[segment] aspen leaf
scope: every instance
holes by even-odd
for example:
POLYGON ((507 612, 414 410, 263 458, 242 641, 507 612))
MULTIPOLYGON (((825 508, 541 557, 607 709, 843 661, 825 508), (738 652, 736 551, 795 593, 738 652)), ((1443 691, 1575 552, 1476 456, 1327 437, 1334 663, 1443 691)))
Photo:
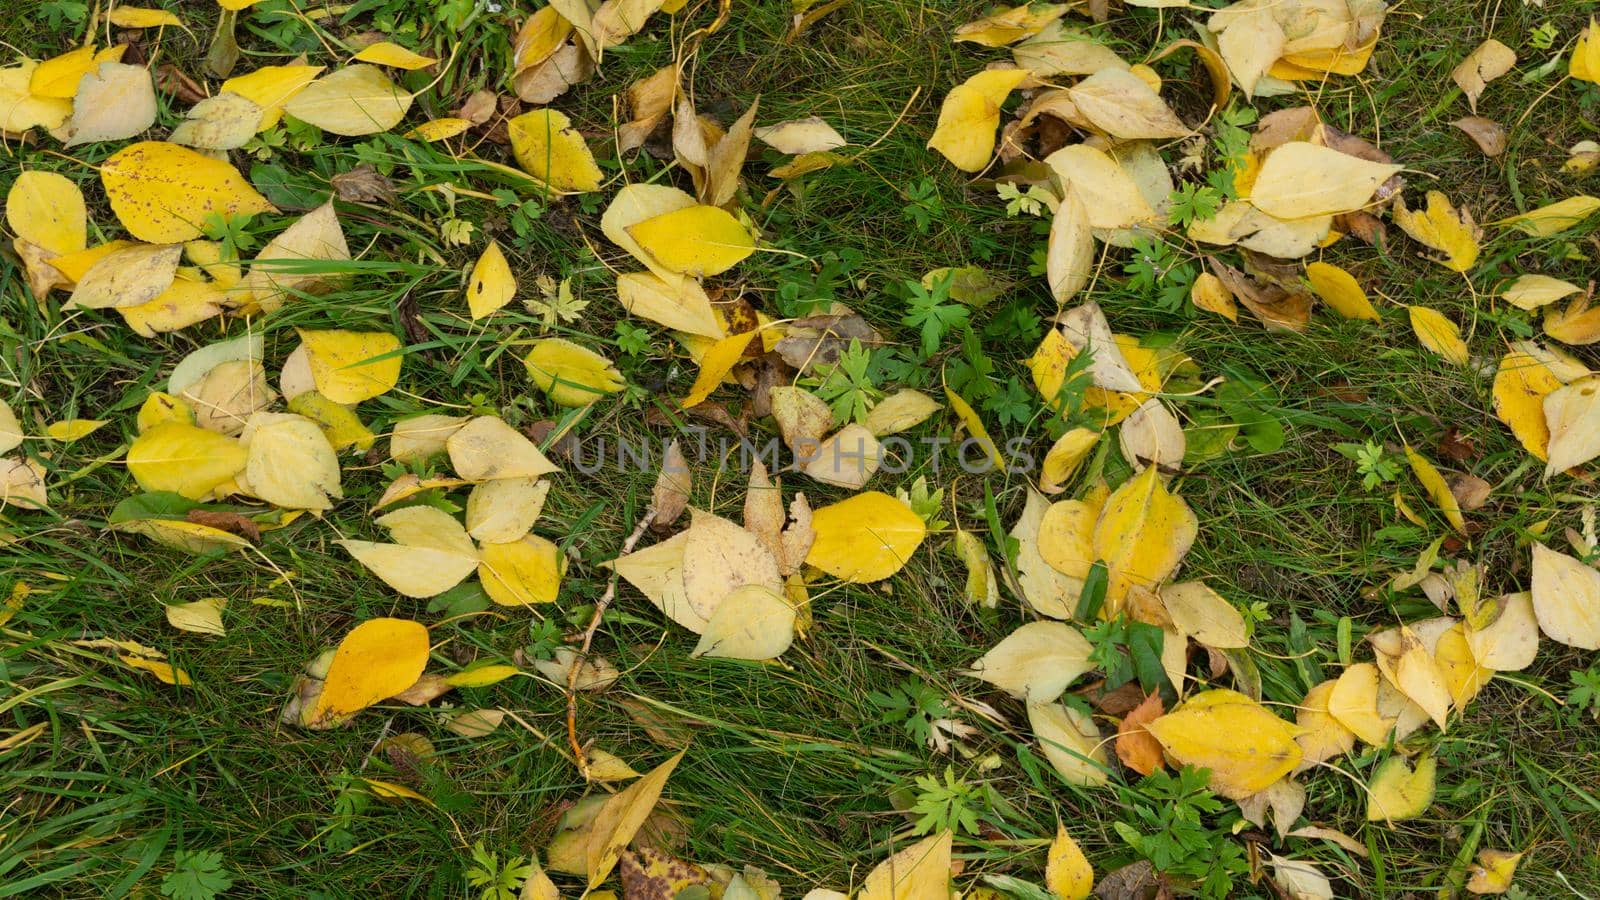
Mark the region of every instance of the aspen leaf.
POLYGON ((601 218, 601 229, 608 239, 631 254, 662 280, 670 285, 683 280, 679 273, 669 269, 659 262, 632 237, 630 230, 633 226, 661 215, 693 207, 697 204, 692 196, 672 186, 639 183, 627 185, 618 190, 601 218))
POLYGON ((1173 624, 1180 632, 1207 647, 1219 649, 1237 649, 1249 646, 1248 629, 1243 617, 1234 606, 1202 582, 1193 581, 1165 585, 1160 588, 1159 597, 1173 624))
POLYGON ((1407 461, 1413 474, 1447 521, 1458 533, 1466 534, 1466 528, 1460 505, 1451 491, 1447 482, 1429 460, 1408 445, 1404 448, 1407 461))
POLYGON ((870 583, 886 579, 900 570, 921 543, 927 526, 904 502, 881 492, 868 491, 816 510, 812 513, 811 526, 816 535, 805 562, 841 580, 857 583, 870 583))
POLYGON ((72 117, 63 128, 64 146, 71 147, 89 143, 124 140, 145 132, 155 123, 157 112, 154 84, 148 68, 117 62, 103 62, 82 78, 74 98, 72 117))
POLYGON ((248 453, 236 440, 187 423, 169 422, 152 427, 135 439, 129 448, 126 461, 128 469, 144 491, 170 491, 197 500, 245 469, 248 453))
POLYGON ((1146 727, 1179 763, 1210 769, 1210 789, 1229 799, 1242 799, 1263 790, 1293 770, 1302 761, 1301 749, 1294 739, 1297 730, 1251 699, 1232 690, 1215 689, 1194 695, 1175 710, 1149 723, 1146 727))
POLYGON ((126 49, 120 46, 98 50, 90 44, 31 65, 23 90, 34 98, 72 100, 77 94, 85 76, 94 72, 99 65, 105 62, 119 62, 126 49))
POLYGON ((1063 825, 1058 824, 1058 831, 1050 846, 1047 855, 1045 886, 1060 900, 1086 900, 1090 895, 1094 885, 1093 870, 1078 844, 1068 833, 1063 825))
POLYGON ((670 272, 705 277, 719 274, 735 266, 754 251, 755 240, 742 223, 725 211, 714 206, 694 205, 652 217, 626 227, 627 233, 649 256, 670 272))
POLYGON ((1489 82, 1509 72, 1517 62, 1516 52, 1499 41, 1491 38, 1480 44, 1460 63, 1451 72, 1452 79, 1468 98, 1470 108, 1476 113, 1476 104, 1489 82))
POLYGON ((1065 186, 1062 198, 1053 216, 1047 245, 1046 268, 1046 280, 1052 295, 1058 304, 1065 304, 1087 284, 1092 274, 1094 258, 1094 245, 1090 214, 1075 188, 1070 183, 1065 186))
POLYGON ((689 601, 683 578, 685 549, 689 538, 688 532, 682 532, 662 542, 617 558, 608 564, 618 575, 639 591, 659 610, 676 623, 697 634, 703 631, 708 619, 689 601))
POLYGON ((966 172, 979 172, 987 166, 993 154, 1000 120, 1000 107, 1012 90, 1029 75, 1025 69, 982 70, 951 90, 942 103, 936 128, 927 145, 929 149, 937 151, 959 169, 966 172))
POLYGON ((710 622, 726 596, 743 585, 752 584, 764 587, 775 593, 782 589, 782 580, 776 559, 758 537, 730 520, 698 510, 692 510, 692 525, 685 533, 687 537, 683 552, 682 580, 686 598, 697 616, 710 622))
POLYGON ((704 656, 748 660, 765 660, 778 658, 791 645, 795 632, 796 610, 782 595, 768 587, 758 584, 744 584, 725 595, 712 613, 691 656, 704 656))
POLYGON ((110 156, 100 167, 101 182, 113 210, 133 238, 152 243, 176 243, 201 237, 201 226, 212 214, 227 218, 277 211, 228 163, 219 161, 172 143, 146 141, 131 145, 110 156))
POLYGON ((1094 528, 1102 508, 1092 503, 1076 500, 1063 500, 1050 504, 1037 525, 1037 552, 1048 565, 1061 574, 1078 581, 1084 579, 1098 557, 1093 545, 1094 528))
POLYGON ((971 532, 957 528, 954 533, 949 547, 963 563, 967 571, 963 594, 967 601, 991 609, 999 605, 999 586, 993 563, 981 539, 971 532))
POLYGON ((943 900, 950 895, 951 857, 953 834, 949 829, 943 829, 911 846, 897 852, 878 864, 865 878, 854 900, 943 900))
POLYGON ((1510 225, 1534 237, 1551 237, 1573 227, 1600 210, 1600 198, 1587 195, 1578 195, 1511 217, 1497 221, 1495 225, 1510 225))
POLYGON ((959 26, 954 30, 952 40, 956 42, 971 42, 987 47, 1002 47, 1037 34, 1047 25, 1061 18, 1068 9, 1068 4, 1034 4, 1024 3, 1014 7, 1004 8, 971 22, 959 26))
POLYGON ((551 660, 536 660, 533 665, 545 678, 564 688, 573 669, 578 669, 574 684, 574 690, 597 692, 605 690, 617 681, 621 673, 605 658, 596 654, 581 655, 577 649, 563 646, 556 649, 551 660))
POLYGON ((28 86, 42 64, 26 59, 14 66, 0 68, 0 130, 19 134, 36 127, 51 129, 60 128, 71 117, 72 105, 70 98, 53 98, 31 92, 28 86))
POLYGON ((448 435, 445 442, 451 463, 458 476, 472 482, 506 478, 537 478, 560 470, 528 438, 495 416, 480 416, 471 419, 448 435))
POLYGON ((281 66, 263 66, 249 73, 228 79, 221 84, 219 93, 231 93, 254 102, 262 111, 256 129, 257 133, 270 129, 281 120, 284 105, 318 77, 324 67, 300 64, 292 64, 281 66))
POLYGON ((388 41, 378 41, 363 48, 353 56, 354 61, 366 62, 409 71, 425 68, 439 62, 435 58, 424 56, 399 45, 388 41))
POLYGON ((1043 753, 1054 769, 1069 783, 1083 787, 1097 787, 1109 782, 1105 744, 1092 718, 1075 708, 1055 702, 1044 703, 1028 702, 1027 707, 1030 725, 1043 753))
POLYGON ((497 479, 480 483, 474 486, 468 497, 465 516, 468 533, 476 540, 487 543, 506 543, 518 540, 527 533, 540 516, 551 483, 545 479, 523 477, 497 479))
POLYGON ((471 120, 454 117, 446 117, 429 120, 420 124, 406 133, 405 137, 431 143, 449 139, 465 133, 474 125, 471 120))
POLYGON ((1539 274, 1526 274, 1519 277, 1510 285, 1502 291, 1501 296, 1514 306, 1524 310, 1532 310, 1537 309, 1581 291, 1580 287, 1569 282, 1539 274))
POLYGON ((314 330, 298 329, 298 333, 305 345, 312 374, 317 390, 331 401, 344 404, 352 404, 384 394, 397 384, 402 364, 401 344, 398 338, 388 332, 359 332, 344 330, 314 330))
MULTIPOLYGON (((214 555, 229 551, 249 549, 252 545, 248 540, 223 530, 192 522, 161 519, 135 519, 116 522, 110 526, 113 531, 143 535, 162 545, 183 552, 201 556, 214 555)), ((1 468, 5 461, 0 461, 1 468)))
POLYGON ((68 443, 78 440, 91 434, 106 424, 104 420, 76 419, 71 419, 50 423, 46 428, 46 435, 52 440, 68 443))
POLYGON ((1029 488, 1023 511, 1013 526, 1009 536, 1017 541, 1017 559, 1018 586, 1024 600, 1037 612, 1055 619, 1072 619, 1083 579, 1064 574, 1049 563, 1042 553, 1041 542, 1045 518, 1052 505, 1042 494, 1029 488))
POLYGON ((1078 112, 1094 126, 1114 138, 1122 140, 1167 139, 1185 136, 1191 132, 1152 88, 1128 69, 1109 67, 1091 75, 1067 90, 1078 112))
POLYGON ((26 458, 18 459, 6 458, 0 460, 0 508, 9 507, 25 509, 49 509, 44 469, 38 462, 26 458))
POLYGON ((378 519, 376 523, 388 529, 396 543, 381 543, 353 540, 343 540, 336 542, 381 580, 403 595, 419 599, 435 596, 453 587, 475 570, 479 562, 479 553, 461 525, 450 515, 434 507, 414 506, 399 509, 378 519))
POLYGON ((752 135, 781 153, 793 155, 831 151, 846 145, 846 140, 830 125, 820 117, 812 116, 807 118, 785 121, 769 126, 752 128, 752 135))
POLYGON ((1523 854, 1500 850, 1485 848, 1478 852, 1475 863, 1470 868, 1466 889, 1473 894, 1490 895, 1506 893, 1510 889, 1517 866, 1523 854))
POLYGON ((175 244, 135 244, 110 252, 93 265, 79 278, 67 306, 95 309, 136 307, 151 302, 168 290, 175 280, 182 247, 175 244))
POLYGON ((1468 627, 1466 638, 1474 659, 1485 667, 1495 671, 1519 671, 1532 664, 1537 654, 1540 630, 1537 616, 1529 591, 1499 596, 1495 604, 1498 610, 1493 620, 1479 627, 1468 627))
POLYGON ((1366 206, 1379 185, 1401 170, 1401 166, 1378 163, 1303 141, 1284 143, 1267 156, 1250 192, 1249 201, 1264 213, 1286 219, 1353 212, 1366 206))
POLYGON ((426 459, 446 452, 448 439, 470 420, 466 418, 439 414, 425 414, 397 421, 390 434, 390 455, 392 459, 404 462, 426 459))
POLYGON ((310 267, 307 262, 335 263, 350 260, 351 253, 331 200, 302 216, 263 246, 252 261, 248 275, 243 279, 241 292, 249 303, 270 314, 300 294, 324 294, 341 283, 336 266, 310 267))
POLYGON ((726 336, 725 330, 718 322, 709 298, 699 284, 692 279, 677 279, 675 283, 669 283, 648 272, 620 274, 617 279, 617 297, 622 306, 630 313, 675 330, 718 340, 726 336))
MULTIPOLYGON (((1129 228, 1156 218, 1156 213, 1130 174, 1110 155, 1086 144, 1076 144, 1058 149, 1044 160, 1064 196, 1075 191, 1086 213, 1089 225, 1096 229, 1129 228)), ((1081 247, 1081 237, 1072 237, 1075 243, 1081 247)))
POLYGON ((370 450, 377 438, 350 408, 333 402, 316 391, 310 391, 298 395, 288 401, 289 410, 314 422, 324 435, 332 448, 336 452, 351 448, 363 451, 370 450))
POLYGON ((687 396, 682 399, 681 405, 686 409, 699 405, 710 396, 741 360, 752 339, 757 336, 758 331, 748 331, 728 336, 716 341, 706 350, 700 361, 700 370, 687 396))
POLYGON ((1600 376, 1591 376, 1556 388, 1542 398, 1543 419, 1549 430, 1548 459, 1545 471, 1546 480, 1557 473, 1583 465, 1600 455, 1600 394, 1600 376))
POLYGON ((1437 311, 1425 307, 1412 305, 1407 308, 1413 330, 1419 342, 1428 350, 1454 365, 1465 366, 1470 358, 1468 348, 1461 336, 1459 326, 1437 311))
POLYGON ((1329 706, 1336 680, 1320 682, 1308 692, 1296 711, 1296 723, 1301 730, 1295 739, 1302 751, 1302 761, 1296 768, 1297 772, 1307 769, 1318 763, 1349 752, 1354 748, 1356 734, 1331 714, 1329 706))
POLYGON ((278 507, 319 511, 332 507, 330 497, 341 497, 340 470, 334 449, 319 426, 303 416, 291 414, 255 413, 245 427, 239 440, 247 449, 247 462, 244 474, 252 494, 278 507))
POLYGON ((941 408, 938 402, 926 394, 913 389, 902 389, 883 399, 870 410, 862 424, 874 437, 881 437, 906 431, 924 422, 941 408))
POLYGON ((17 175, 6 195, 5 210, 6 221, 14 234, 43 248, 53 254, 63 255, 85 250, 87 238, 87 215, 84 197, 74 182, 57 173, 29 169, 17 175))
POLYGON ((1013 59, 1017 66, 1030 72, 1039 79, 1058 75, 1090 75, 1108 68, 1129 68, 1128 64, 1111 49, 1098 41, 1090 34, 1068 26, 1058 20, 1046 25, 1037 33, 1012 47, 1013 59))
POLYGON ((522 169, 558 191, 590 192, 599 190, 603 176, 581 134, 574 128, 566 114, 552 109, 537 109, 518 116, 506 123, 514 155, 522 169))
POLYGON ((1403 756, 1392 756, 1376 768, 1368 787, 1367 822, 1386 821, 1390 823, 1417 817, 1424 813, 1433 800, 1436 781, 1436 762, 1432 756, 1424 756, 1413 769, 1403 756))
POLYGON ((412 104, 413 96, 400 90, 377 66, 359 63, 334 71, 306 85, 283 104, 283 110, 295 118, 334 134, 345 136, 361 136, 387 131, 402 120, 412 104))
POLYGON ((1342 268, 1323 262, 1313 262, 1306 266, 1306 275, 1318 297, 1342 317, 1349 319, 1365 319, 1380 322, 1380 316, 1355 278, 1342 268))
POLYGON ((827 484, 854 490, 860 489, 878 469, 882 460, 881 446, 870 430, 861 424, 851 422, 839 431, 826 439, 806 459, 802 470, 808 477, 827 484))
POLYGON ((1437 262, 1454 271, 1464 273, 1472 268, 1478 257, 1481 232, 1466 209, 1456 210, 1445 195, 1438 191, 1429 191, 1426 198, 1427 207, 1425 211, 1413 211, 1407 208, 1402 197, 1396 198, 1393 216, 1395 223, 1412 238, 1445 255, 1437 262))
POLYGON ((523 360, 532 381, 558 405, 577 408, 590 404, 606 394, 615 393, 623 388, 624 380, 610 360, 584 347, 561 338, 545 338, 536 342, 523 360))
POLYGON ((1519 350, 1513 350, 1502 357, 1493 382, 1493 402, 1496 416, 1507 425, 1529 453, 1541 460, 1547 460, 1550 433, 1544 408, 1544 399, 1561 387, 1561 382, 1542 362, 1519 350))
POLYGON ((1393 684, 1406 698, 1417 704, 1442 731, 1446 731, 1448 714, 1452 703, 1452 696, 1446 683, 1445 677, 1432 653, 1408 628, 1401 626, 1401 652, 1394 658, 1390 672, 1393 684))
POLYGON ((970 670, 962 673, 990 683, 1018 698, 1037 703, 1052 703, 1081 675, 1094 667, 1089 658, 1094 649, 1077 629, 1063 622, 1035 621, 1019 627, 975 662, 970 670))
POLYGON ((554 602, 557 598, 566 561, 557 544, 536 535, 526 534, 518 539, 503 543, 484 543, 480 549, 477 570, 485 593, 500 606, 515 606, 554 602))
POLYGON ((1374 746, 1383 746, 1395 724, 1395 719, 1380 712, 1378 705, 1380 674, 1375 664, 1363 662, 1348 666, 1334 683, 1327 700, 1328 712, 1335 720, 1346 727, 1364 742, 1374 746))
POLYGON ((656 805, 663 787, 684 754, 679 752, 623 790, 607 798, 594 817, 584 849, 584 865, 590 889, 603 883, 615 867, 620 854, 632 841, 656 805))
POLYGON ((1216 40, 1217 48, 1233 77, 1247 96, 1255 95, 1258 83, 1284 52, 1287 36, 1270 5, 1254 4, 1249 6, 1241 5, 1229 9, 1226 14, 1213 14, 1208 24, 1211 31, 1220 33, 1216 40))
POLYGON ((1433 659, 1442 677, 1452 705, 1457 711, 1464 711, 1467 705, 1493 677, 1494 671, 1478 662, 1467 635, 1467 625, 1463 622, 1457 622, 1439 636, 1432 653, 1433 659))
POLYGON ((379 618, 360 623, 345 636, 336 651, 316 701, 304 714, 303 724, 321 726, 330 721, 346 718, 373 704, 402 692, 412 685, 422 673, 428 659, 429 643, 427 629, 419 623, 403 619, 379 618))
POLYGON ((1186 440, 1182 426, 1173 412, 1159 399, 1152 397, 1141 404, 1123 419, 1118 430, 1119 446, 1125 459, 1137 470, 1153 466, 1165 472, 1175 472, 1181 468, 1186 449, 1186 440))
POLYGON ((218 636, 222 636, 226 634, 221 615, 223 606, 226 601, 221 598, 209 598, 187 603, 168 605, 164 610, 168 623, 181 631, 218 636))
POLYGON ((1197 276, 1191 287, 1190 294, 1191 303, 1197 308, 1220 315, 1232 322, 1237 322, 1238 318, 1237 306, 1232 291, 1216 276, 1209 272, 1204 272, 1197 276))
POLYGON ((1192 544, 1198 532, 1198 521, 1182 498, 1168 491, 1155 466, 1150 466, 1126 482, 1109 496, 1095 524, 1091 545, 1095 557, 1106 562, 1109 572, 1107 600, 1112 609, 1117 609, 1131 586, 1155 587, 1174 571, 1192 544))
POLYGON ((1534 543, 1532 551, 1532 576, 1531 601, 1538 623, 1544 634, 1559 643, 1587 650, 1600 650, 1600 573, 1569 555, 1550 549, 1542 544, 1534 543))
POLYGON ((165 26, 183 27, 181 19, 170 11, 123 5, 118 5, 109 12, 108 19, 112 24, 122 28, 135 29, 157 28, 165 26))

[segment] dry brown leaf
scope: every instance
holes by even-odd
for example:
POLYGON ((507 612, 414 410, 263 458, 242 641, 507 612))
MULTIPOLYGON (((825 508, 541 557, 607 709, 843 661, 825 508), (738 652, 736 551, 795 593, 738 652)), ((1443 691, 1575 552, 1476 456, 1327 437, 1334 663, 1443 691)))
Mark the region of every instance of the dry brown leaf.
POLYGON ((1143 726, 1164 714, 1165 709, 1159 692, 1152 692, 1119 722, 1115 748, 1119 759, 1127 766, 1142 775, 1149 775, 1164 766, 1164 752, 1160 742, 1143 726))

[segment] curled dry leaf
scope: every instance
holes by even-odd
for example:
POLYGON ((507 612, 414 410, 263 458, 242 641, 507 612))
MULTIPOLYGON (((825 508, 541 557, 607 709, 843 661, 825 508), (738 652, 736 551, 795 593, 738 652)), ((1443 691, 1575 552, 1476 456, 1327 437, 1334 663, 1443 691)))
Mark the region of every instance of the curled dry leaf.
POLYGON ((1479 45, 1460 63, 1451 72, 1452 79, 1468 98, 1470 107, 1476 115, 1478 100, 1486 89, 1487 83, 1509 72, 1517 62, 1516 53, 1500 41, 1490 38, 1479 45))
POLYGON ((1505 152, 1507 145, 1507 136, 1504 127, 1492 120, 1477 115, 1454 120, 1451 124, 1471 138, 1484 155, 1492 158, 1497 157, 1505 152))

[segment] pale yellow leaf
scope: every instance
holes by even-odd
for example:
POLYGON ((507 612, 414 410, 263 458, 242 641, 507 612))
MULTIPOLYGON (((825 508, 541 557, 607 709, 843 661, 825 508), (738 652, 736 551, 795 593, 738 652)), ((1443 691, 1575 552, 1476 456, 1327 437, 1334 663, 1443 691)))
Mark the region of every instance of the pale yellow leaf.
POLYGON ((963 673, 987 682, 1021 699, 1036 703, 1052 703, 1081 675, 1095 666, 1090 659, 1093 648, 1077 629, 1063 622, 1035 621, 1020 626, 975 662, 970 670, 963 673))
POLYGON ((399 123, 410 108, 414 96, 400 90, 378 66, 361 63, 336 70, 306 85, 283 104, 283 110, 298 119, 333 134, 347 136, 361 136, 387 131, 399 123))
POLYGON ((435 58, 424 56, 390 41, 378 41, 367 46, 354 55, 353 60, 410 71, 425 68, 439 62, 435 58))
POLYGON ((1559 643, 1586 650, 1600 650, 1600 573, 1569 555, 1552 550, 1540 543, 1534 543, 1532 551, 1532 604, 1539 625, 1544 634, 1559 643))
POLYGON ((1284 143, 1267 156, 1250 192, 1249 202, 1267 214, 1286 219, 1353 212, 1366 206, 1379 185, 1401 170, 1402 166, 1377 163, 1304 141, 1284 143))
POLYGON ((1092 718, 1075 708, 1055 702, 1043 703, 1029 702, 1027 706, 1029 723, 1044 755, 1054 768, 1068 783, 1084 787, 1096 787, 1104 785, 1109 781, 1106 746, 1092 718))
POLYGON ((1367 822, 1386 821, 1390 823, 1421 816, 1432 802, 1435 791, 1436 763, 1433 757, 1425 756, 1412 768, 1404 757, 1396 755, 1386 760, 1376 769, 1368 786, 1367 822))

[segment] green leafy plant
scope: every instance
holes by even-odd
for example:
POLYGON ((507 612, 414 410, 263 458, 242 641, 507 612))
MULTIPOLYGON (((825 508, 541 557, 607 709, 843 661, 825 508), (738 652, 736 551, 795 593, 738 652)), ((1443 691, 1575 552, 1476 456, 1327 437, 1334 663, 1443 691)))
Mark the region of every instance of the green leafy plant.
POLYGON ((1230 838, 1229 826, 1238 818, 1237 812, 1223 813, 1229 806, 1207 790, 1209 771, 1186 766, 1175 775, 1160 770, 1146 777, 1132 788, 1118 788, 1123 800, 1132 810, 1132 820, 1112 823, 1114 828, 1131 849, 1165 878, 1189 882, 1202 897, 1214 898, 1231 897, 1235 880, 1248 874, 1250 867, 1243 848, 1230 838))
POLYGON ((1137 296, 1153 300, 1156 308, 1166 312, 1187 310, 1190 290, 1199 273, 1192 262, 1181 257, 1176 249, 1160 238, 1141 236, 1133 239, 1133 255, 1122 269, 1129 277, 1125 287, 1127 291, 1137 296))
POLYGON ((1160 688, 1167 680, 1161 657, 1164 635, 1160 627, 1120 617, 1097 622, 1084 629, 1084 635, 1093 645, 1091 660, 1106 672, 1106 689, 1113 689, 1136 678, 1146 693, 1160 688))
POLYGON ((954 278, 953 273, 945 273, 930 289, 915 281, 903 282, 908 294, 909 309, 902 319, 903 324, 920 330, 920 355, 924 359, 934 356, 948 332, 967 324, 970 312, 967 306, 958 302, 950 302, 949 290, 954 278))
POLYGON ((872 354, 862 346, 859 340, 853 339, 836 364, 816 367, 817 375, 801 379, 801 384, 813 390, 819 398, 828 403, 837 422, 863 421, 882 395, 872 374, 873 362, 872 354))
POLYGON ((902 211, 902 216, 913 224, 919 233, 925 234, 929 232, 933 221, 943 215, 944 210, 942 200, 938 193, 937 186, 933 178, 924 178, 908 188, 906 195, 907 201, 902 211))
POLYGON ((521 855, 511 857, 501 864, 497 853, 486 850, 480 840, 471 847, 472 865, 467 868, 465 873, 468 883, 474 888, 482 889, 479 894, 480 900, 517 900, 521 886, 535 869, 527 858, 521 855))
POLYGON ((1600 666, 1594 666, 1585 671, 1573 671, 1568 674, 1573 685, 1565 701, 1572 709, 1572 715, 1575 720, 1580 718, 1586 713, 1593 719, 1600 720, 1600 666))
POLYGON ((984 788, 956 778, 952 768, 947 765, 941 781, 938 775, 918 776, 915 780, 917 795, 910 811, 920 817, 913 827, 914 832, 919 835, 947 829, 957 833, 978 834, 984 788))
POLYGON ((953 714, 941 693, 919 680, 908 679, 899 686, 885 691, 873 691, 868 694, 868 700, 881 711, 878 724, 901 726, 920 745, 928 743, 937 720, 948 718, 953 714))
POLYGON ((632 357, 639 357, 649 350, 651 343, 650 331, 624 321, 618 321, 614 326, 617 337, 617 346, 626 354, 632 357))
POLYGON ((940 518, 943 508, 944 488, 930 489, 925 476, 919 476, 909 489, 899 488, 896 492, 897 496, 921 518, 930 531, 941 531, 949 524, 940 518))
POLYGON ((1026 191, 1019 190, 1015 184, 1010 182, 1001 182, 996 185, 996 192, 1000 199, 1007 201, 1006 215, 1012 219, 1021 215, 1044 216, 1050 194, 1041 185, 1029 185, 1026 191))
POLYGON ((1391 482, 1400 474, 1400 463, 1388 454, 1381 443, 1368 441, 1361 444, 1343 443, 1334 445, 1335 451, 1357 463, 1357 472, 1362 478, 1362 488, 1370 492, 1382 485, 1391 482))
POLYGON ((222 894, 232 886, 233 880, 224 867, 222 852, 214 850, 201 850, 195 851, 179 850, 174 853, 173 860, 174 870, 165 876, 160 887, 161 895, 177 900, 209 900, 222 894))
POLYGON ((1217 214, 1226 198, 1216 186, 1187 183, 1169 193, 1170 206, 1168 218, 1172 224, 1186 228, 1196 221, 1210 220, 1217 214))

